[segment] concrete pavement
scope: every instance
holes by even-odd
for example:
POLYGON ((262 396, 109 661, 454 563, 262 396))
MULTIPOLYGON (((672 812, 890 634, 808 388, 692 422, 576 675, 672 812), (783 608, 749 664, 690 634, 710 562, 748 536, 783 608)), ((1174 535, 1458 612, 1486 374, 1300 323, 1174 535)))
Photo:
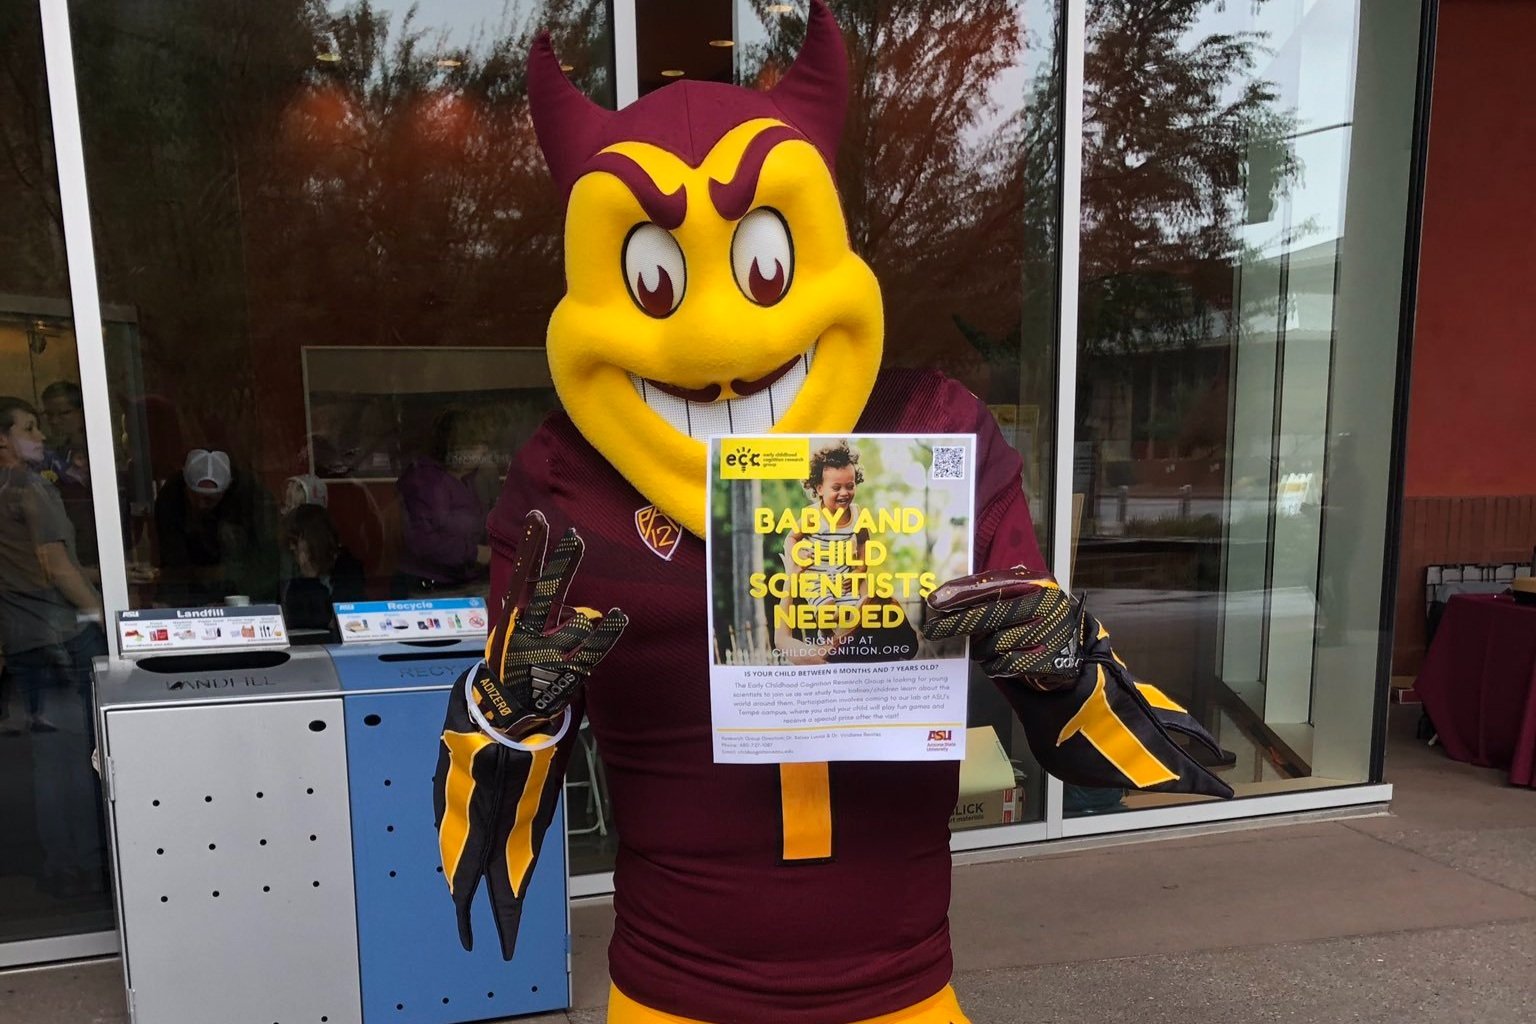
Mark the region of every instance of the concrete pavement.
MULTIPOLYGON (((1299 823, 1069 851, 1033 850, 1015 859, 956 867, 953 912, 958 991, 974 1024, 1109 1022, 1212 1024, 1264 1021, 1328 1024, 1345 1021, 1511 1024, 1536 1020, 1536 791, 1512 789, 1497 772, 1457 764, 1412 739, 1415 708, 1395 707, 1387 775, 1396 786, 1392 815, 1299 823)), ((0 1018, 8 1024, 119 1024, 126 1021, 116 960, 0 975, 0 1018)), ((606 901, 575 908, 574 1011, 524 1020, 541 1024, 600 1024, 607 983, 603 954, 613 921, 606 901)))

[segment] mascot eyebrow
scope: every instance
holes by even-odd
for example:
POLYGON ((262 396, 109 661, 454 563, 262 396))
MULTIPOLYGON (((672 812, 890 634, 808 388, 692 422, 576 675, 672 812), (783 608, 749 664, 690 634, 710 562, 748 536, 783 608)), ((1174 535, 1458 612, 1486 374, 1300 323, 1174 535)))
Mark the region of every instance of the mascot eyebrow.
MULTIPOLYGON (((747 213, 755 195, 762 168, 769 154, 781 143, 794 140, 807 141, 804 135, 787 125, 777 124, 768 127, 753 137, 743 153, 730 180, 710 179, 709 196, 717 212, 726 221, 738 221, 747 213)), ((585 173, 604 172, 613 175, 630 191, 650 219, 667 230, 676 230, 685 219, 687 204, 686 184, 669 193, 663 192, 641 165, 626 154, 606 151, 596 155, 586 164, 585 173)))
POLYGON ((710 183, 710 199, 721 217, 729 221, 739 220, 746 214, 755 194, 761 171, 767 157, 780 143, 793 140, 808 141, 802 134, 786 125, 779 124, 766 128, 752 139, 740 159, 735 173, 729 182, 712 179, 710 183))
POLYGON ((681 185, 671 193, 664 193, 639 163, 626 155, 615 152, 602 152, 593 157, 585 169, 588 173, 596 171, 609 173, 618 178, 633 195, 651 220, 667 230, 676 230, 684 221, 687 204, 685 186, 681 185))

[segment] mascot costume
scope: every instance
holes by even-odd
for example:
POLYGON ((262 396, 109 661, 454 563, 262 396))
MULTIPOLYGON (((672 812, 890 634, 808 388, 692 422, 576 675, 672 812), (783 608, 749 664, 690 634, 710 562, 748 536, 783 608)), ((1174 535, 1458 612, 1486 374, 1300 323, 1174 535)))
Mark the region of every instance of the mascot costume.
POLYGON ((805 43, 793 67, 770 92, 693 81, 671 84, 614 113, 595 106, 567 81, 545 35, 528 62, 528 90, 538 141, 567 204, 564 243, 567 290, 548 324, 548 360, 562 406, 516 455, 490 522, 496 621, 483 660, 455 688, 442 738, 435 803, 443 865, 467 948, 471 900, 485 882, 505 957, 512 957, 522 901, 585 713, 603 759, 618 836, 609 1024, 963 1024, 951 981, 949 819, 957 798, 958 762, 743 765, 712 762, 705 590, 706 439, 714 433, 971 433, 977 435, 976 575, 944 584, 929 597, 923 630, 929 638, 969 635, 972 657, 1009 698, 1044 769, 1073 784, 1231 796, 1231 791, 1188 754, 1185 743, 1216 744, 1184 709, 1128 672, 1100 627, 1046 573, 1020 483, 1022 464, 976 396, 938 373, 881 369, 883 305, 874 275, 850 247, 833 174, 849 75, 841 36, 825 5, 813 0, 805 43))

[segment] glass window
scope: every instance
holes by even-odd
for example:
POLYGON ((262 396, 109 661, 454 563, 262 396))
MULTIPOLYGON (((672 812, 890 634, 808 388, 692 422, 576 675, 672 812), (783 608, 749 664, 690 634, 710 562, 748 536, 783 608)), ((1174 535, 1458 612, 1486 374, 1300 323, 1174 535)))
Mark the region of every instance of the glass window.
POLYGON ((8 71, 0 80, 0 210, 5 242, 0 249, 0 822, 0 943, 108 930, 113 927, 99 785, 90 763, 94 740, 89 661, 106 650, 100 619, 99 575, 76 341, 73 329, 50 109, 37 4, 0 5, 0 60, 8 71))
MULTIPOLYGON (((1217 767, 1241 795, 1368 781, 1376 703, 1382 577, 1413 131, 1420 4, 1374 5, 1348 0, 1294 0, 1248 5, 1199 0, 1156 6, 1100 0, 1088 4, 1078 393, 1074 485, 1084 509, 1073 578, 1133 669, 1186 705, 1216 733, 1232 759, 1217 767)), ((1067 788, 1068 815, 1149 806, 1169 798, 1067 788)))
POLYGON ((234 11, 221 5, 160 3, 132 8, 71 5, 102 296, 133 314, 107 328, 128 522, 127 540, 134 605, 190 605, 244 598, 288 603, 295 628, 325 629, 328 603, 298 600, 318 584, 337 599, 483 590, 488 552, 482 524, 511 450, 553 404, 540 349, 549 310, 561 291, 558 204, 532 136, 522 84, 523 59, 536 29, 550 26, 575 83, 610 106, 613 92, 611 22, 605 3, 486 3, 259 5, 234 11))
POLYGON ((101 296, 114 310, 105 325, 133 607, 281 601, 295 637, 325 638, 333 629, 332 600, 485 593, 490 552, 484 525, 512 453, 555 405, 543 349, 547 317, 563 290, 560 201, 535 142, 524 89, 524 61, 536 32, 548 28, 572 81, 600 104, 614 102, 612 18, 606 0, 493 0, 229 5, 169 1, 135 5, 70 4, 101 296))

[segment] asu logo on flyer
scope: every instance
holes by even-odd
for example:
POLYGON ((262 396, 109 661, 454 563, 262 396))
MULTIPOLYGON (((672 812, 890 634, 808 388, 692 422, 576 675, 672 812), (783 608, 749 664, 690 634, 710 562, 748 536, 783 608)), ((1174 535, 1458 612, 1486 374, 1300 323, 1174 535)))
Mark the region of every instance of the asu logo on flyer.
POLYGON ((719 464, 720 478, 726 480, 758 479, 781 480, 803 479, 808 473, 810 461, 810 439, 806 437, 795 438, 765 437, 722 438, 719 464))
POLYGON ((681 540, 682 530, 678 523, 653 505, 648 505, 635 512, 635 523, 640 537, 653 552, 664 560, 670 561, 675 554, 681 540))
POLYGON ((958 748, 954 729, 944 728, 946 729, 930 729, 927 734, 926 749, 929 753, 952 751, 958 748))

